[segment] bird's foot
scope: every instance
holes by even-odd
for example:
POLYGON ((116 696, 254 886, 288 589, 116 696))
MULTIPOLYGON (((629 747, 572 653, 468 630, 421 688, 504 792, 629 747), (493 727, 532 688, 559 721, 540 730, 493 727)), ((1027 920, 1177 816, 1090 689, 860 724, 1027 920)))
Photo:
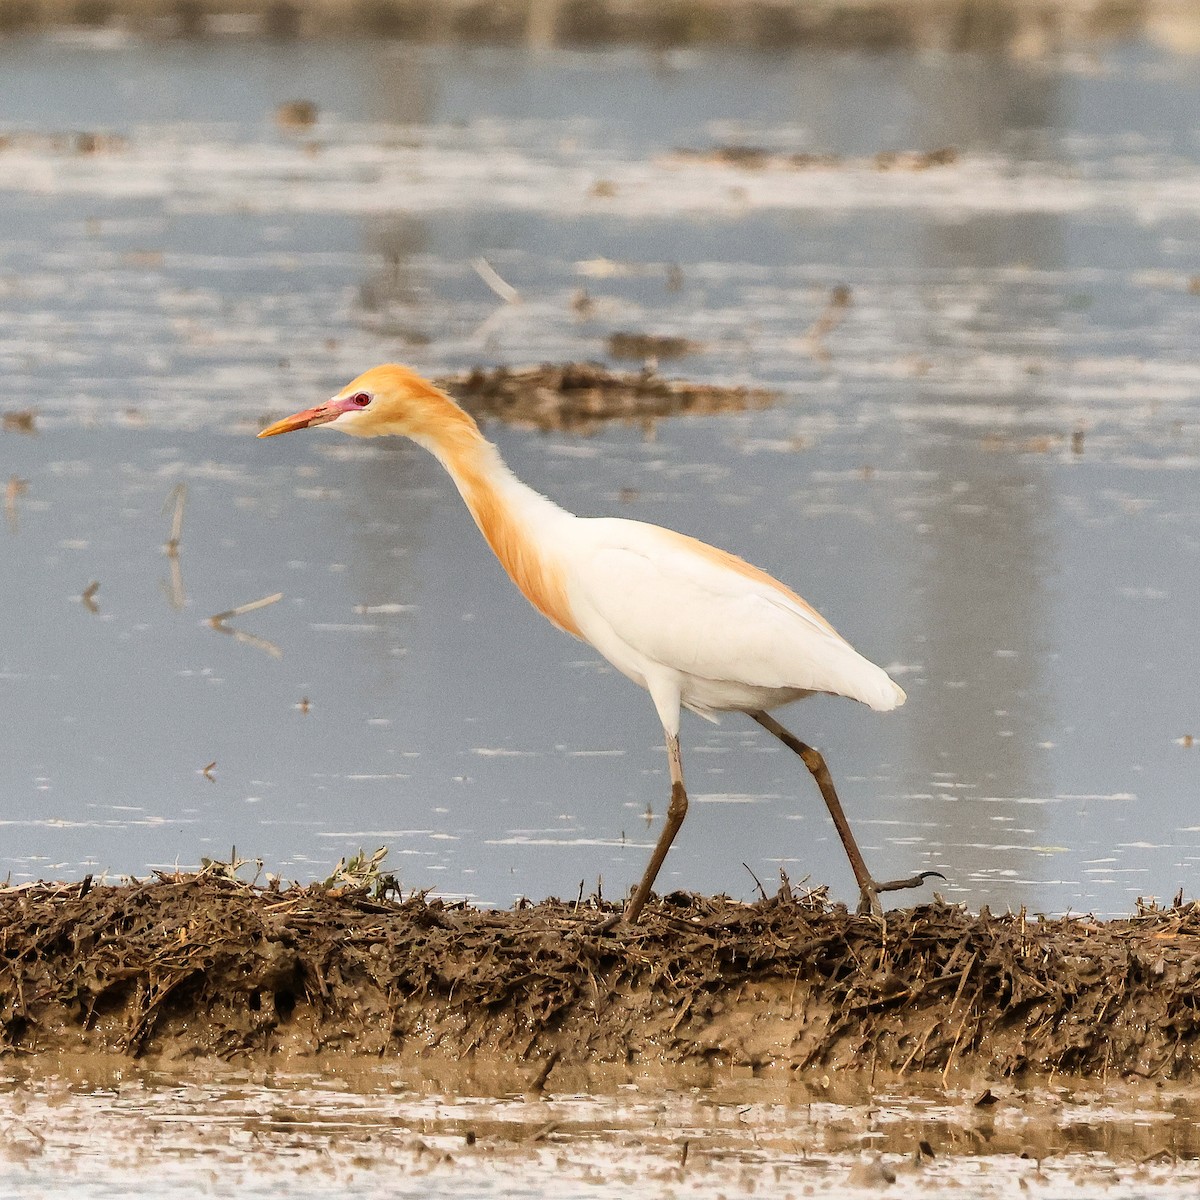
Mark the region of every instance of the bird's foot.
POLYGON ((869 885, 862 888, 860 894, 860 901, 856 911, 858 915, 866 915, 881 916, 883 912, 879 894, 885 892, 919 888, 929 878, 946 879, 944 875, 937 871, 924 871, 910 877, 882 882, 871 881, 869 885))

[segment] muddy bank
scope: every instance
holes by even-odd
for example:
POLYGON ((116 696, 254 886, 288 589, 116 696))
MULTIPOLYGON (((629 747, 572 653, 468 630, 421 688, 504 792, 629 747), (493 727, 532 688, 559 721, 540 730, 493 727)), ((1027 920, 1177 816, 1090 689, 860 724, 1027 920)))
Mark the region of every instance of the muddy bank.
MULTIPOLYGON (((586 432, 612 420, 644 422, 684 414, 708 414, 765 408, 775 400, 775 394, 767 390, 738 386, 722 386, 665 378, 649 367, 637 372, 614 372, 594 363, 577 363, 479 369, 437 381, 479 419, 499 419, 509 423, 533 428, 586 432)), ((643 334, 635 358, 662 355, 661 343, 675 343, 683 339, 654 338, 643 334)))
POLYGON ((778 895, 751 905, 676 893, 650 906, 640 926, 598 936, 595 908, 551 901, 510 911, 485 911, 418 898, 393 902, 358 888, 261 888, 203 873, 119 886, 38 885, 0 890, 0 1044, 6 1054, 97 1052, 174 1059, 198 1056, 288 1062, 311 1056, 381 1056, 397 1062, 498 1061, 526 1072, 531 1087, 558 1065, 600 1064, 746 1067, 775 1074, 847 1070, 879 1076, 931 1071, 1013 1078, 1050 1074, 1195 1081, 1200 1043, 1200 911, 1191 904, 1111 922, 975 915, 938 903, 889 913, 884 924, 828 904, 822 893, 778 895))
POLYGON ((399 37, 434 42, 586 46, 640 44, 657 49, 679 46, 722 44, 770 50, 806 46, 873 50, 914 48, 1002 51, 1024 56, 1053 51, 1069 44, 1149 34, 1168 45, 1194 49, 1199 18, 1190 0, 927 0, 653 0, 369 0, 0 0, 0 32, 61 25, 126 26, 159 35, 310 37, 358 35, 399 37))

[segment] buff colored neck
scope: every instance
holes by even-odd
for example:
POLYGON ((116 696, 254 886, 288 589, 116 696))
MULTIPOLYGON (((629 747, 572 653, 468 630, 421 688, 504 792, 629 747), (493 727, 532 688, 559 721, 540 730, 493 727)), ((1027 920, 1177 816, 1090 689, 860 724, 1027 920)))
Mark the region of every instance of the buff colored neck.
POLYGON ((446 397, 447 410, 435 428, 408 436, 431 452, 450 475, 480 531, 513 582, 535 608, 556 625, 577 637, 582 637, 571 611, 563 567, 554 545, 563 535, 564 526, 577 518, 519 480, 507 467, 495 446, 486 440, 472 417, 446 397))

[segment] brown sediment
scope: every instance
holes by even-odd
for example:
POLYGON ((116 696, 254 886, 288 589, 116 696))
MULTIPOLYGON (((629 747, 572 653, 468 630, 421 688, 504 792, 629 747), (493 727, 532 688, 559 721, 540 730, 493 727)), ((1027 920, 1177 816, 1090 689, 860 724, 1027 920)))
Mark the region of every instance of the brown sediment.
POLYGON ((1200 908, 1191 903, 1115 921, 976 915, 943 903, 890 912, 883 922, 828 904, 822 891, 799 894, 788 889, 753 904, 676 893, 649 905, 640 924, 599 935, 596 908, 552 901, 494 912, 417 897, 396 903, 359 888, 259 887, 205 873, 115 886, 39 884, 0 890, 0 1047, 9 1055, 101 1053, 166 1060, 202 1056, 285 1064, 325 1057, 379 1056, 400 1064, 462 1060, 532 1065, 531 1081, 550 1055, 563 1066, 646 1065, 743 1067, 770 1074, 847 1071, 894 1077, 916 1072, 1022 1079, 1047 1075, 1196 1081, 1200 1041, 1200 908))
POLYGON ((478 368, 469 372, 437 381, 479 420, 494 419, 535 428, 585 432, 611 420, 642 421, 683 414, 708 414, 766 408, 776 400, 776 394, 764 389, 741 386, 724 386, 664 378, 653 371, 615 372, 595 363, 586 362, 516 367, 478 368))

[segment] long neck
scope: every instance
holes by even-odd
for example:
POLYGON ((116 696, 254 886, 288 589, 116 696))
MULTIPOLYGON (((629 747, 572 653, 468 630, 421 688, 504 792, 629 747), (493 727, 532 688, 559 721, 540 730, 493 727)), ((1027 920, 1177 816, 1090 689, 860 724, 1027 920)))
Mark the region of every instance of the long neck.
POLYGON ((414 438, 434 454, 454 481, 481 533, 518 589, 553 624, 577 637, 582 637, 571 611, 563 566, 552 545, 562 535, 564 526, 577 518, 519 480, 507 467, 496 448, 484 438, 474 420, 454 404, 454 416, 433 434, 414 438))

